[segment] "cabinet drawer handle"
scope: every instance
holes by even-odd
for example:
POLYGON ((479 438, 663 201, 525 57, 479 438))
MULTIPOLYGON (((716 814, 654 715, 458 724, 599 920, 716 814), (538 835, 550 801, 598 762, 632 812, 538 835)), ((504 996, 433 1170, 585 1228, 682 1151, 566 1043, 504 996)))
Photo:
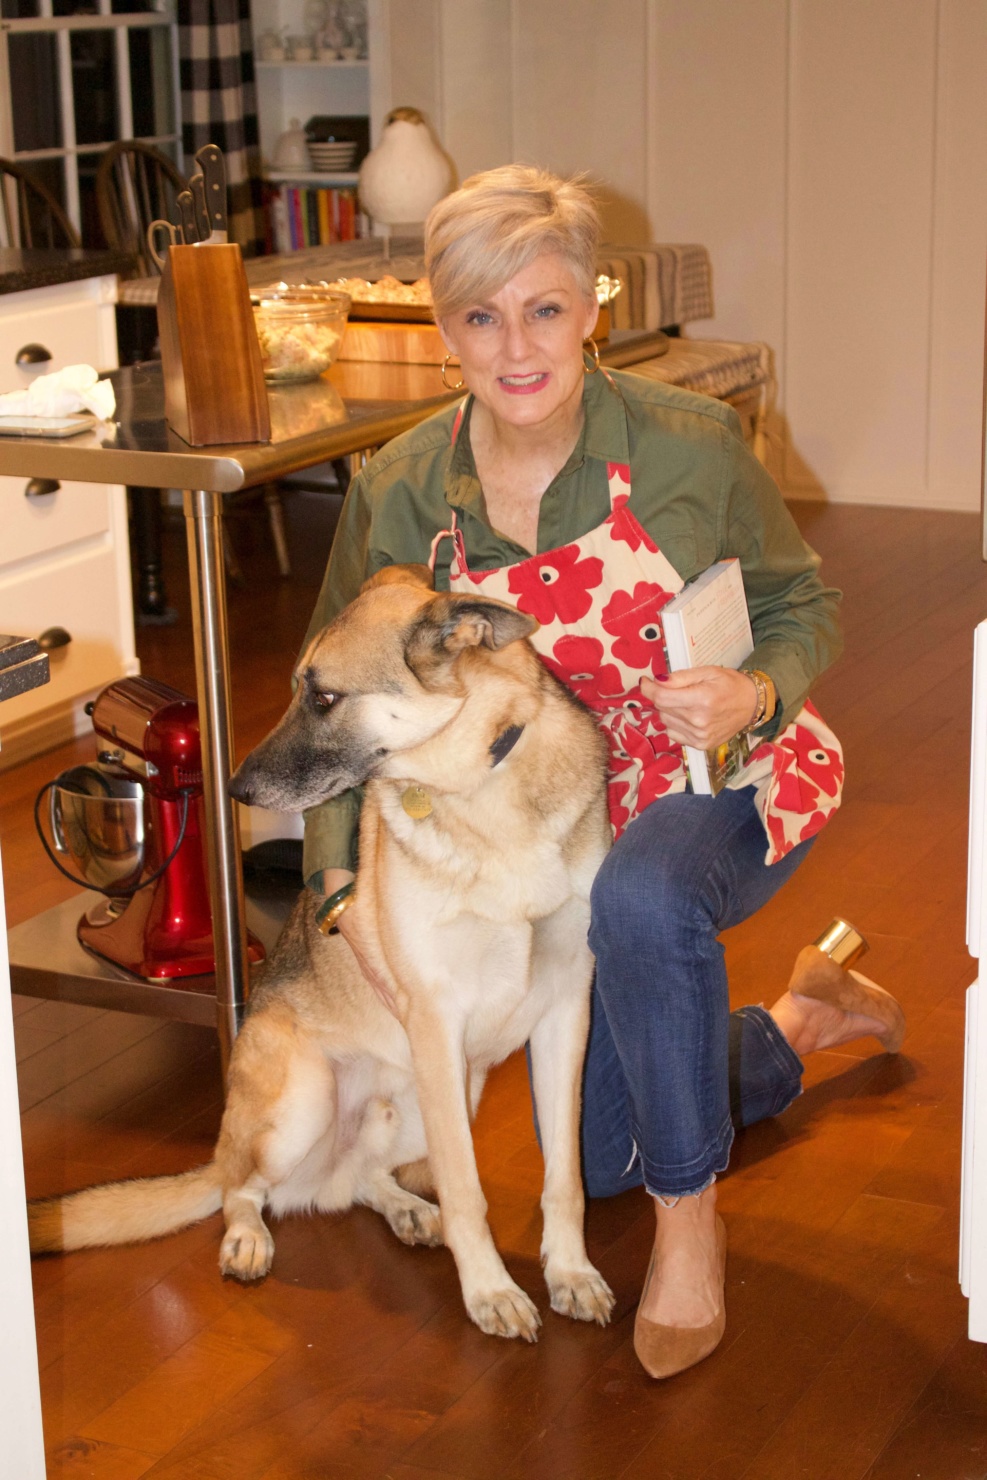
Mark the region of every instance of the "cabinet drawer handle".
POLYGON ((60 484, 58 480, 42 478, 33 478, 25 485, 24 496, 29 499, 36 499, 55 494, 60 490, 60 484))
POLYGON ((52 354, 45 346, 32 342, 19 349, 15 357, 15 363, 19 366, 25 366, 45 363, 52 359, 52 354))
POLYGON ((72 637, 63 627, 53 626, 40 634, 37 640, 40 648, 47 653, 65 647, 71 643, 72 637))

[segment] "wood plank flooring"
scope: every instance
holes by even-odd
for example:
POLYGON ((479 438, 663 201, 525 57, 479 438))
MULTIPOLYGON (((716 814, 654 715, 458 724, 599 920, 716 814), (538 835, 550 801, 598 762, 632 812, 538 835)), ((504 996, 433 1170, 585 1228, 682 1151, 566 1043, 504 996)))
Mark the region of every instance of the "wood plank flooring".
MULTIPOLYGON (((589 1250, 618 1296, 610 1328, 585 1328, 548 1313, 538 1265, 540 1159, 533 1135, 524 1062, 516 1056, 492 1076, 475 1132, 493 1230, 513 1274, 538 1300, 546 1321, 536 1348, 485 1337, 466 1320, 448 1252, 403 1248, 373 1213, 281 1222, 273 1275, 253 1289, 220 1280, 218 1218, 153 1245, 38 1261, 33 1268, 51 1480, 323 1480, 829 1480, 980 1480, 987 1475, 987 1349, 966 1340, 966 1307, 956 1283, 964 993, 975 972, 963 944, 972 627, 987 614, 987 580, 975 516, 802 504, 794 510, 831 583, 844 587, 847 654, 818 687, 817 701, 846 744, 847 803, 791 885, 754 919, 725 936, 734 1002, 771 1001, 783 989, 794 954, 837 914, 847 915, 871 940, 864 970, 900 995, 910 1017, 904 1053, 891 1059, 864 1042, 808 1061, 804 1094, 784 1116, 740 1135, 720 1196, 730 1236, 725 1343, 708 1362, 666 1384, 650 1383, 635 1362, 630 1335, 652 1226, 642 1192, 589 1206, 589 1250)), ((20 997, 15 1005, 26 1172, 32 1196, 112 1177, 180 1170, 208 1157, 222 1108, 216 1042, 207 1030, 20 997)), ((230 595, 238 752, 244 753, 277 718, 322 572, 334 510, 320 495, 287 498, 294 575, 277 579, 263 512, 234 522, 233 537, 252 584, 230 595)), ((40 784, 92 748, 83 740, 0 776, 0 827, 11 925, 73 892, 39 853, 30 806, 40 784)), ((181 623, 139 634, 145 673, 194 688, 182 530, 168 532, 168 578, 181 623)))

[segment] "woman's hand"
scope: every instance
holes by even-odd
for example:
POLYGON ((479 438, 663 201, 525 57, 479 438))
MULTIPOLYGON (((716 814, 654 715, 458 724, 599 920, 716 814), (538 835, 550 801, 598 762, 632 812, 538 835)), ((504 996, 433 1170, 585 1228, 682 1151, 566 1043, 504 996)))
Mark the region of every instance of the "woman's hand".
POLYGON ((657 681, 646 677, 641 680, 642 693, 655 705, 671 739, 679 744, 685 744, 708 750, 726 742, 753 720, 758 700, 756 685, 750 677, 733 669, 715 666, 682 670, 657 681))
MULTIPOLYGON (((362 974, 391 1013, 396 1015, 396 1003, 387 978, 375 961, 374 955, 369 943, 365 941, 357 923, 358 917, 351 906, 338 915, 337 928, 352 951, 362 974)), ((326 898, 356 878, 351 871, 340 869, 330 869, 323 872, 323 888, 326 898)))

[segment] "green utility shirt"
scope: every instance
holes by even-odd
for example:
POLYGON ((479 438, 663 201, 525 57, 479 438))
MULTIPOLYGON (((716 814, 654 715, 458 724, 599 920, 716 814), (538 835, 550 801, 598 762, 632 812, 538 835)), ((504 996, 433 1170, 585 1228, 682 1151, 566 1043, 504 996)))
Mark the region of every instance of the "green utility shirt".
MULTIPOLYGON (((536 554, 572 542, 603 522, 610 512, 607 462, 630 463, 630 509, 686 583, 721 558, 734 556, 741 562, 755 640, 749 664, 771 674, 779 696, 779 713, 761 734, 769 739, 796 715, 815 680, 842 651, 837 614, 840 593, 821 584, 818 557, 804 542, 773 480, 744 444, 737 415, 727 404, 625 372, 611 371, 612 383, 600 372, 585 377, 584 426, 572 454, 541 498, 536 554)), ((451 406, 386 445, 354 479, 344 503, 326 573, 305 643, 357 595, 364 580, 389 563, 428 562, 433 536, 448 527, 455 509, 472 571, 497 568, 523 560, 531 553, 491 528, 470 445, 470 397, 455 446, 451 437, 457 406, 451 406)), ((304 871, 307 880, 329 867, 353 869, 360 794, 352 791, 306 813, 304 871)), ((447 589, 452 541, 442 541, 435 572, 437 589, 447 589)))

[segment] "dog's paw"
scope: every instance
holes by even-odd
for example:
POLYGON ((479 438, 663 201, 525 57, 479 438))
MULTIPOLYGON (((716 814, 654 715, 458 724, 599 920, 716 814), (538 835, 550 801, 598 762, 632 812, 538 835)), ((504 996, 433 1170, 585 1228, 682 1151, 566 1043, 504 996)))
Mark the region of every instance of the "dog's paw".
POLYGON ((555 1312, 573 1319, 596 1323, 602 1326, 608 1324, 615 1302, 615 1297, 604 1280, 591 1265, 579 1271, 546 1272, 546 1282, 549 1290, 551 1307, 555 1312))
POLYGON ((486 1333, 507 1338, 522 1338, 530 1343, 537 1341, 537 1333, 541 1323, 541 1318, 534 1304, 522 1289, 512 1282, 503 1289, 478 1293, 466 1301, 467 1310, 472 1320, 486 1333))
POLYGON ((440 1211, 438 1207, 422 1199, 415 1199, 391 1210, 386 1215, 389 1225, 398 1238, 407 1245, 419 1244, 429 1246, 441 1245, 443 1241, 440 1211))
POLYGON ((274 1252, 274 1241, 266 1227, 262 1225, 260 1229, 234 1225, 227 1232, 222 1243, 220 1253, 220 1268, 223 1275, 247 1281, 263 1278, 270 1270, 274 1252))

